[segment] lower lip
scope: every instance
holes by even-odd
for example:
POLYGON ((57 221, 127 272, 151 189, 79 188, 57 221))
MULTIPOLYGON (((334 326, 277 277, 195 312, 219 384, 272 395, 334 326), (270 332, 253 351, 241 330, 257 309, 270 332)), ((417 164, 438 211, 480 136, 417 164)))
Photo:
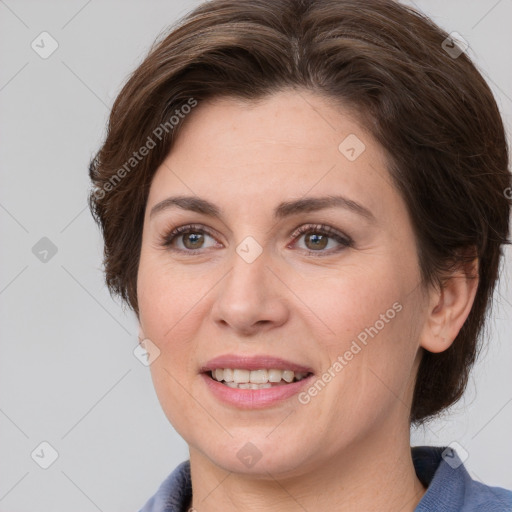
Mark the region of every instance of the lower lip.
POLYGON ((287 399, 300 392, 304 387, 308 385, 313 375, 312 374, 299 381, 288 384, 253 390, 232 388, 213 379, 206 373, 202 373, 201 375, 209 389, 217 398, 223 402, 237 407, 243 409, 260 409, 274 405, 287 399))

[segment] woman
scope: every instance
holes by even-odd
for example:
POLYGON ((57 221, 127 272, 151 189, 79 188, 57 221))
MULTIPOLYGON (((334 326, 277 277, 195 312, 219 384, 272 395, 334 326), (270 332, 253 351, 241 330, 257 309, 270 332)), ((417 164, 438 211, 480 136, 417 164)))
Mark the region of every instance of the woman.
POLYGON ((457 42, 420 14, 389 0, 215 0, 202 4, 154 48, 125 85, 112 108, 107 138, 91 165, 91 208, 104 233, 106 284, 129 304, 139 318, 141 346, 145 349, 158 398, 169 421, 189 445, 190 458, 172 472, 142 511, 280 510, 395 511, 511 510, 512 492, 472 481, 454 447, 410 447, 410 425, 425 422, 458 400, 463 393, 496 282, 503 244, 508 243, 511 178, 503 124, 491 91, 457 42))

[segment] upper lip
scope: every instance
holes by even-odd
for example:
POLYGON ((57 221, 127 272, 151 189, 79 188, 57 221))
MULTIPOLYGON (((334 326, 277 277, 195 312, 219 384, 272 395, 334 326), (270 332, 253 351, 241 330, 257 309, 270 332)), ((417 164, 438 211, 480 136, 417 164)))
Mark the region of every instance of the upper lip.
POLYGON ((268 355, 249 356, 245 355, 225 354, 214 358, 208 361, 205 365, 201 367, 200 372, 202 373, 214 370, 227 368, 232 369, 244 369, 248 370, 271 369, 290 370, 296 372, 313 373, 312 369, 306 366, 290 361, 281 358, 268 355))

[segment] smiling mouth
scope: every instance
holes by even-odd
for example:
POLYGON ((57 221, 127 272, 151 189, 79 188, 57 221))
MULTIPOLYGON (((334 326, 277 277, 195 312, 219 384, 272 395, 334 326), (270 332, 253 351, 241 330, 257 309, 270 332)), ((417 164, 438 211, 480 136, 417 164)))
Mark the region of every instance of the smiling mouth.
POLYGON ((205 372, 212 379, 231 388, 244 389, 262 389, 285 385, 300 381, 313 374, 310 372, 295 372, 291 370, 269 369, 248 370, 242 369, 219 368, 217 369, 205 372))

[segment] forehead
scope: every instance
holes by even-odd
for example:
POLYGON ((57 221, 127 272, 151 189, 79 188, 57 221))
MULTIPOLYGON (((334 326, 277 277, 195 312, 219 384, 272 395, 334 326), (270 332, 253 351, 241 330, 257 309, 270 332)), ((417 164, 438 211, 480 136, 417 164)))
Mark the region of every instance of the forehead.
POLYGON ((283 91, 254 102, 232 98, 218 98, 200 103, 186 118, 174 146, 154 177, 148 203, 154 204, 164 199, 171 191, 189 196, 194 194, 226 201, 255 208, 288 198, 339 193, 355 199, 363 197, 368 208, 379 204, 386 186, 393 193, 387 169, 387 160, 385 151, 355 117, 354 112, 345 111, 327 99, 306 91, 283 91))
POLYGON ((281 151, 288 145, 290 158, 302 150, 303 155, 312 158, 321 153, 336 159, 339 155, 340 137, 352 134, 357 135, 371 144, 376 143, 360 121, 357 113, 352 109, 341 108, 327 98, 308 91, 284 90, 256 100, 248 100, 231 97, 214 98, 200 103, 185 119, 181 132, 175 144, 174 152, 179 151, 183 145, 188 149, 195 144, 196 148, 218 146, 229 151, 229 156, 237 155, 244 161, 244 155, 253 150, 266 149, 266 153, 273 153, 272 148, 281 151))

